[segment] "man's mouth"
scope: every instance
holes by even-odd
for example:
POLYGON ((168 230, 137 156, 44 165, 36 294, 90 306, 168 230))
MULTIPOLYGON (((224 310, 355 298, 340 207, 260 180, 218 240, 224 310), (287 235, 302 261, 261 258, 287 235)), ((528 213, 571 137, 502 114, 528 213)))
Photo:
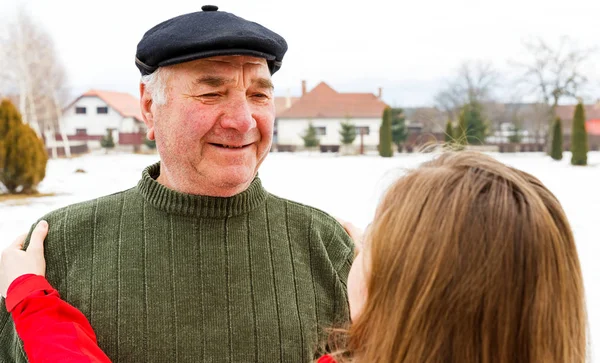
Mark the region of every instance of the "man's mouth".
POLYGON ((214 143, 209 143, 212 145, 223 148, 232 149, 241 149, 250 145, 251 144, 245 145, 236 146, 234 145, 230 145, 214 143))

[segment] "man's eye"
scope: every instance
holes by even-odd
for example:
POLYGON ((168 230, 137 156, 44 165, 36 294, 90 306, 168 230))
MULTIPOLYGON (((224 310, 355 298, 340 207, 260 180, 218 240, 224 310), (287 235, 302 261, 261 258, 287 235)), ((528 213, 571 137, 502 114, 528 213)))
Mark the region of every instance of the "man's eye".
POLYGON ((199 96, 202 97, 207 97, 212 98, 217 97, 220 95, 217 93, 209 93, 207 94, 203 94, 199 96))
POLYGON ((255 93, 257 94, 253 94, 252 97, 259 98, 268 98, 268 95, 261 93, 255 93))

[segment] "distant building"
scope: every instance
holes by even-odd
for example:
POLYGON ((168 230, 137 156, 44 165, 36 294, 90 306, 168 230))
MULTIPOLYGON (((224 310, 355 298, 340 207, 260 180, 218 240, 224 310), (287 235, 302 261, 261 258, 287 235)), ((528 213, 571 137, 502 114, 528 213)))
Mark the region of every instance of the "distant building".
MULTIPOLYGON (((491 102, 483 104, 485 116, 488 121, 488 131, 489 135, 486 139, 486 144, 497 145, 510 144, 511 137, 518 132, 521 146, 516 150, 527 151, 543 151, 546 146, 546 133, 551 124, 549 118, 550 111, 549 106, 543 103, 501 103, 491 102)), ((448 120, 449 114, 435 108, 426 107, 418 108, 404 108, 408 130, 414 125, 424 125, 420 133, 433 135, 439 140, 443 140, 445 124, 448 120)), ((600 102, 593 104, 584 105, 586 116, 586 126, 590 150, 600 150, 600 102)), ((576 105, 559 105, 556 109, 557 116, 561 118, 564 138, 563 145, 566 151, 570 149, 570 142, 572 122, 576 105)), ((410 132, 407 144, 411 144, 411 139, 419 136, 419 131, 410 132)), ((453 120, 455 127, 457 122, 455 114, 453 120)))
POLYGON ((296 101, 300 99, 300 97, 294 97, 287 95, 289 96, 281 97, 275 97, 274 100, 276 112, 276 116, 281 114, 292 106, 296 101))
MULTIPOLYGON (((127 93, 97 90, 91 90, 78 97, 68 106, 63 111, 63 124, 69 141, 85 141, 90 149, 99 148, 101 139, 110 131, 116 145, 139 147, 144 141, 146 128, 141 115, 139 99, 127 93)), ((60 140, 60 134, 56 138, 60 140)))
MULTIPOLYGON (((588 144, 590 150, 600 150, 600 100, 597 103, 593 104, 584 105, 586 120, 586 130, 588 134, 588 144)), ((570 138, 574 114, 576 105, 562 105, 557 107, 556 112, 557 116, 561 118, 564 137, 563 147, 564 145, 565 150, 570 150, 570 145, 571 141, 570 138)))
MULTIPOLYGON (((446 124, 448 117, 445 112, 435 107, 403 107, 403 113, 406 119, 406 125, 409 130, 413 129, 415 133, 420 132, 434 134, 443 134, 446 124)), ((443 135, 442 136, 443 141, 443 135)))
MULTIPOLYGON (((276 146, 279 151, 287 151, 302 150, 304 143, 302 137, 311 123, 316 129, 319 137, 322 150, 337 150, 341 144, 339 131, 343 122, 349 122, 355 125, 359 134, 363 131, 363 142, 366 148, 375 149, 379 142, 379 129, 384 109, 387 105, 381 100, 381 89, 379 95, 368 93, 341 93, 336 91, 324 82, 320 83, 308 93, 306 89, 306 82, 302 81, 302 96, 294 102, 288 103, 289 107, 277 113, 276 122, 276 146)), ((353 145, 360 145, 360 136, 358 136, 353 145)))
MULTIPOLYGON (((338 151, 341 142, 339 133, 342 122, 351 122, 357 129, 357 134, 363 133, 363 143, 366 149, 376 150, 379 142, 379 129, 385 104, 381 99, 381 88, 377 95, 370 93, 339 93, 323 81, 308 92, 306 88, 306 82, 302 80, 302 93, 300 97, 274 97, 276 113, 273 144, 275 149, 281 151, 303 150, 304 146, 302 137, 311 122, 316 129, 322 150, 338 151)), ((138 98, 126 93, 97 90, 91 90, 78 97, 63 110, 63 123, 66 134, 72 147, 86 146, 83 150, 99 148, 101 139, 110 130, 117 145, 138 148, 144 143, 146 128, 142 118, 138 98)), ((490 121, 490 135, 485 142, 492 144, 506 144, 516 128, 520 131, 522 144, 532 144, 524 150, 541 150, 545 147, 544 136, 549 125, 547 104, 525 104, 496 103, 485 105, 487 117, 490 121)), ((443 141, 448 114, 434 107, 414 108, 404 108, 408 138, 405 145, 408 149, 428 141, 443 141)), ((600 101, 594 104, 585 105, 587 130, 590 150, 600 150, 600 101)), ((570 149, 570 134, 575 105, 559 105, 555 113, 562 119, 565 151, 570 149)), ((361 145, 359 135, 353 145, 361 145)), ((60 145, 62 138, 57 133, 56 138, 60 145)))

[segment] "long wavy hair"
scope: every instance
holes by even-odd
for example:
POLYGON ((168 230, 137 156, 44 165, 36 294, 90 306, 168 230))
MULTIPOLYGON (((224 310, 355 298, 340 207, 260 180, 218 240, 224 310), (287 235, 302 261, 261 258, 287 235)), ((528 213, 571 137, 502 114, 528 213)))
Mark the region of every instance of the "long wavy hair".
POLYGON ((337 362, 385 363, 406 362, 417 363, 581 363, 586 361, 587 329, 582 275, 571 227, 558 200, 538 179, 527 173, 505 165, 486 155, 467 151, 455 153, 449 151, 409 172, 390 187, 379 205, 368 233, 365 249, 368 257, 367 300, 361 314, 345 332, 344 343, 333 355, 337 362))

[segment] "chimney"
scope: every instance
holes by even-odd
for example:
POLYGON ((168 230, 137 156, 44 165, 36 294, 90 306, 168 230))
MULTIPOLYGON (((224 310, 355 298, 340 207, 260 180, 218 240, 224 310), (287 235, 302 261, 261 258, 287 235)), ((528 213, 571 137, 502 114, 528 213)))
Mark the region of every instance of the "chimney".
POLYGON ((379 87, 378 90, 377 98, 380 99, 381 99, 382 95, 382 87, 379 87))
POLYGON ((287 109, 291 107, 291 99, 290 90, 288 87, 287 91, 285 107, 287 109))
POLYGON ((306 80, 302 80, 302 95, 303 97, 306 93, 306 80))

